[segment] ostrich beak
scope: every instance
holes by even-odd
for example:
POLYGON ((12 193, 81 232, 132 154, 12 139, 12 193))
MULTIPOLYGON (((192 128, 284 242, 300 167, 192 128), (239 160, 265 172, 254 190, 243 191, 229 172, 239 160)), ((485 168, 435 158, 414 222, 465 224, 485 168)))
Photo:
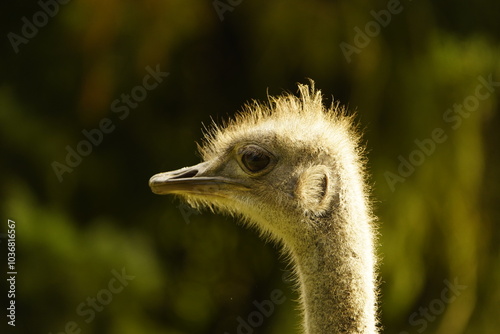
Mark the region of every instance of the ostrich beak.
POLYGON ((230 190, 248 190, 249 188, 240 182, 233 179, 215 175, 209 172, 210 160, 190 167, 186 167, 173 171, 156 174, 150 178, 149 185, 153 193, 162 195, 165 194, 194 194, 201 195, 222 196, 230 190))

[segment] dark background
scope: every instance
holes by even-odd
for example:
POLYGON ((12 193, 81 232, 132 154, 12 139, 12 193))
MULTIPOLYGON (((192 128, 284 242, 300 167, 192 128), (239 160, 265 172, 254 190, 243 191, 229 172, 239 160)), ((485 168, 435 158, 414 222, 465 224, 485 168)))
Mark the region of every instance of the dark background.
POLYGON ((270 300, 272 292, 278 288, 286 299, 252 329, 254 333, 297 333, 300 322, 295 301, 297 297, 287 277, 287 264, 279 258, 276 245, 262 242, 255 231, 247 230, 230 218, 192 210, 171 197, 152 195, 147 183, 152 174, 199 163, 195 142, 202 138, 202 124, 224 121, 251 99, 266 100, 267 96, 297 91, 296 83, 314 79, 329 105, 333 97, 357 112, 369 153, 371 179, 378 217, 381 287, 380 310, 384 333, 497 333, 500 323, 499 135, 500 85, 478 88, 485 79, 500 83, 500 3, 496 1, 370 1, 220 0, 215 7, 213 1, 70 1, 65 4, 48 1, 3 2, 1 6, 0 93, 0 193, 2 249, 1 309, 8 307, 6 233, 8 218, 16 221, 16 327, 9 326, 2 310, 2 333, 61 333, 150 333, 238 333, 239 316, 246 321, 257 309, 253 301, 270 300), (97 129, 106 117, 114 129, 102 135, 97 145, 79 147, 86 155, 58 178, 53 164, 67 165, 68 148, 76 150, 86 138, 82 132, 97 129), (140 101, 115 113, 112 105, 123 107, 122 94, 140 94, 147 67, 170 73, 140 101), (121 285, 113 277, 123 271, 133 277, 121 285), (346 57, 341 47, 348 44, 357 50, 346 57), (455 112, 464 102, 468 108, 461 114, 455 112), (441 128, 440 142, 430 139, 441 128), (94 298, 98 301, 94 308, 87 303, 94 298), (461 286, 452 293, 449 284, 461 286))

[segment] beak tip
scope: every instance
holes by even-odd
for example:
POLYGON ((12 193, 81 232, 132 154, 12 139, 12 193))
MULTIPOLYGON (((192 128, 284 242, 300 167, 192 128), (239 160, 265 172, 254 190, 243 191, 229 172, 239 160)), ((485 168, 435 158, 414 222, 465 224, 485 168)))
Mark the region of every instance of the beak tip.
POLYGON ((154 185, 155 181, 157 175, 153 175, 152 178, 151 176, 148 182, 148 185, 151 187, 154 185))
POLYGON ((160 190, 159 192, 158 186, 161 184, 160 179, 161 179, 160 174, 154 174, 149 180, 148 184, 152 192, 156 194, 161 194, 160 190))

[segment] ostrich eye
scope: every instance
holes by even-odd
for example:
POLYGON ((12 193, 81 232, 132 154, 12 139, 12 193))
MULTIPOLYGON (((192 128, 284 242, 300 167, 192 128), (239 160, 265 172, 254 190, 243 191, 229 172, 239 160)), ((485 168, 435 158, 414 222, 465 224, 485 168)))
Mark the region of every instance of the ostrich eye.
POLYGON ((250 146, 243 147, 240 151, 241 162, 248 171, 252 173, 257 173, 265 169, 271 162, 271 158, 269 153, 263 149, 257 146, 252 145, 250 146))

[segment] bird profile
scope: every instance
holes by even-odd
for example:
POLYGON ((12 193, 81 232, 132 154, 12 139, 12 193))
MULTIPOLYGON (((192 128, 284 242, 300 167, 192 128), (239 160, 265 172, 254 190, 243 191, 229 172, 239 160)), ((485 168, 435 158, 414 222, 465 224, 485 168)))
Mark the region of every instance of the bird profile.
POLYGON ((248 104, 232 119, 220 126, 215 125, 206 134, 199 148, 203 161, 197 165, 154 175, 148 183, 155 194, 178 194, 192 206, 198 208, 208 207, 213 210, 239 217, 249 226, 255 227, 263 236, 278 243, 291 262, 298 285, 303 321, 303 334, 358 333, 377 333, 377 294, 375 273, 374 226, 366 179, 365 158, 360 136, 353 117, 337 102, 328 107, 324 107, 322 94, 312 82, 308 85, 299 84, 299 96, 288 94, 270 98, 267 103, 253 102, 248 104))

